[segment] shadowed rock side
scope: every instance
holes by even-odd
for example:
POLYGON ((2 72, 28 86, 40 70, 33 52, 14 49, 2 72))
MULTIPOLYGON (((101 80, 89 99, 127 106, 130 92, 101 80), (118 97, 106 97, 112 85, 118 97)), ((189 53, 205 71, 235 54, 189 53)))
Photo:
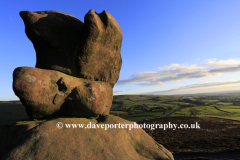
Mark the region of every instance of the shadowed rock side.
POLYGON ((21 11, 20 15, 24 21, 26 34, 33 44, 36 51, 37 61, 36 66, 37 68, 57 70, 67 74, 81 78, 91 79, 91 80, 108 82, 113 88, 118 79, 122 63, 120 52, 122 41, 122 32, 117 22, 106 10, 97 15, 94 10, 90 10, 85 16, 84 23, 69 14, 53 11, 32 12, 28 11, 21 11))
POLYGON ((26 158, 38 160, 47 159, 86 159, 97 160, 101 159, 130 160, 174 160, 172 154, 164 147, 156 142, 145 132, 141 129, 134 128, 130 130, 125 128, 110 128, 106 130, 101 128, 90 129, 84 128, 66 128, 64 124, 85 124, 85 126, 95 124, 101 125, 102 124, 133 124, 133 122, 127 121, 121 118, 114 116, 107 116, 101 123, 96 120, 83 118, 61 118, 44 121, 25 121, 19 122, 11 127, 6 135, 1 140, 1 146, 0 155, 4 155, 2 160, 17 160, 26 158), (55 126, 59 122, 63 122, 63 128, 60 129, 55 126))
POLYGON ((57 71, 41 69, 29 67, 19 67, 14 70, 13 77, 13 89, 15 93, 20 99, 23 105, 25 106, 27 114, 30 118, 39 119, 37 118, 57 117, 61 116, 70 117, 96 117, 101 116, 108 115, 112 104, 113 94, 110 84, 98 81, 92 81, 87 79, 77 78, 73 77, 57 71))
POLYGON ((55 11, 45 11, 35 12, 25 11, 21 11, 20 15, 24 22, 25 26, 25 31, 27 36, 33 44, 36 52, 36 66, 37 68, 57 70, 65 73, 71 75, 76 76, 77 74, 76 70, 77 56, 77 50, 81 37, 81 31, 83 26, 83 22, 69 14, 55 11))

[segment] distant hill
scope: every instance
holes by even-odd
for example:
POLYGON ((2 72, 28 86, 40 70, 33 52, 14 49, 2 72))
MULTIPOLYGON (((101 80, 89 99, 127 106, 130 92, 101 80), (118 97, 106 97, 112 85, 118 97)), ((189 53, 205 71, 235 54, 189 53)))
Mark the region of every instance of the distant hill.
POLYGON ((9 101, 0 101, 0 103, 7 103, 5 102, 12 103, 21 103, 20 100, 13 100, 9 101))
POLYGON ((175 95, 188 96, 195 96, 200 95, 204 96, 208 95, 215 96, 231 96, 238 95, 239 97, 240 93, 240 90, 235 90, 231 91, 227 91, 215 92, 202 93, 190 94, 177 94, 175 95))

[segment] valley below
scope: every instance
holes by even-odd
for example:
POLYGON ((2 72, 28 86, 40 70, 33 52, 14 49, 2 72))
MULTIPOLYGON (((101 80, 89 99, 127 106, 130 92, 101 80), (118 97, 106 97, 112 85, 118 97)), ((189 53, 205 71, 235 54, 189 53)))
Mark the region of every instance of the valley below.
MULTIPOLYGON (((176 125, 187 124, 189 125, 198 123, 201 128, 176 128, 175 130, 168 128, 165 130, 158 128, 153 130, 145 128, 144 131, 152 137, 157 142, 165 147, 172 152, 176 160, 186 158, 198 158, 200 157, 224 159, 223 158, 233 159, 240 158, 240 98, 239 93, 235 95, 208 96, 204 95, 173 96, 143 95, 130 95, 114 96, 110 114, 121 117, 127 120, 136 122, 139 124, 178 124, 176 125)), ((0 136, 2 136, 8 129, 10 125, 17 121, 28 118, 26 114, 24 106, 19 101, 2 101, 0 104, 0 136)))

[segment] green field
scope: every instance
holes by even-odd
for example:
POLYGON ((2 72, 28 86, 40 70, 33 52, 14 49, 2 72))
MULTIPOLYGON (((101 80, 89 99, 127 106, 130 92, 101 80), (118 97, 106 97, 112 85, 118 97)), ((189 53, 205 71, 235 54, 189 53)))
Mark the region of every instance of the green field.
POLYGON ((205 99, 207 100, 203 100, 203 102, 210 103, 215 103, 220 101, 218 100, 211 100, 205 99))
POLYGON ((111 116, 112 115, 115 115, 124 113, 128 113, 129 112, 121 111, 110 111, 111 116))
POLYGON ((131 115, 124 116, 121 118, 123 118, 130 121, 138 121, 148 119, 161 117, 163 114, 163 112, 142 112, 144 113, 140 113, 131 115))
MULTIPOLYGON (((190 107, 193 108, 194 108, 198 110, 199 110, 200 113, 196 116, 199 117, 209 117, 209 116, 214 114, 223 113, 212 106, 198 106, 196 107, 190 107)), ((186 109, 181 109, 181 110, 176 112, 171 115, 173 116, 190 116, 190 114, 189 110, 190 108, 185 108, 186 109)))
POLYGON ((216 104, 220 105, 233 105, 233 103, 223 102, 220 102, 216 104))
MULTIPOLYGON (((222 98, 224 101, 230 99, 234 101, 234 99, 238 99, 238 97, 234 97, 228 96, 227 97, 221 96, 218 97, 214 96, 213 97, 209 96, 176 96, 154 95, 125 95, 123 96, 114 96, 114 100, 121 101, 123 104, 125 108, 130 109, 128 108, 133 108, 135 106, 147 105, 148 111, 152 108, 155 107, 161 107, 165 109, 165 111, 166 111, 168 107, 172 107, 172 111, 178 108, 182 105, 191 105, 191 103, 186 103, 182 101, 185 99, 190 99, 193 101, 199 101, 207 103, 205 104, 207 105, 192 107, 198 110, 199 110, 199 114, 195 116, 200 117, 209 117, 224 118, 229 119, 238 120, 240 114, 238 108, 240 108, 239 106, 232 106, 233 103, 229 102, 221 102, 222 98), (216 106, 217 108, 213 107, 216 106), (225 107, 228 106, 228 108, 225 107)), ((132 115, 125 116, 122 118, 129 120, 136 121, 144 119, 148 119, 152 118, 159 117, 159 113, 156 117, 153 113, 149 112, 145 112, 143 113, 139 113, 132 115)), ((190 116, 189 108, 186 108, 172 114, 171 116, 190 116)), ((113 108, 117 107, 119 108, 122 106, 119 104, 113 104, 113 108)), ((134 108, 133 112, 141 112, 141 109, 137 108, 138 109, 134 108)), ((157 111, 163 115, 163 111, 159 110, 155 110, 153 111, 157 111)))
POLYGON ((112 104, 112 105, 111 109, 118 108, 122 107, 121 106, 121 104, 112 104))
MULTIPOLYGON (((199 114, 195 117, 209 117, 222 118, 227 119, 240 121, 240 106, 230 106, 216 105, 213 105, 209 106, 205 106, 191 107, 199 110, 199 114)), ((185 108, 172 114, 172 116, 190 116, 189 108, 185 108)))
POLYGON ((191 103, 179 102, 169 102, 169 104, 178 105, 189 105, 191 103))

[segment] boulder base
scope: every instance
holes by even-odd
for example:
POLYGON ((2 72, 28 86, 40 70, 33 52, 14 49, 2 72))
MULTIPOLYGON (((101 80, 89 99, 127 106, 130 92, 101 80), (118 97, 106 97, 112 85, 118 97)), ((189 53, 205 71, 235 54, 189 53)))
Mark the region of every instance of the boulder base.
POLYGON ((66 124, 82 124, 86 127, 90 125, 97 124, 100 126, 103 124, 134 124, 134 123, 115 116, 107 116, 101 119, 71 118, 62 118, 39 121, 21 121, 11 126, 6 135, 1 140, 0 156, 3 155, 3 160, 7 160, 32 159, 36 160, 49 159, 57 159, 61 160, 66 159, 80 159, 84 160, 86 159, 97 160, 101 159, 130 160, 174 160, 172 154, 164 147, 156 142, 142 129, 133 128, 129 131, 129 126, 126 128, 108 128, 107 130, 101 128, 79 128, 79 126, 74 126, 77 128, 66 128, 66 124), (60 130, 57 126, 63 126, 60 130))

